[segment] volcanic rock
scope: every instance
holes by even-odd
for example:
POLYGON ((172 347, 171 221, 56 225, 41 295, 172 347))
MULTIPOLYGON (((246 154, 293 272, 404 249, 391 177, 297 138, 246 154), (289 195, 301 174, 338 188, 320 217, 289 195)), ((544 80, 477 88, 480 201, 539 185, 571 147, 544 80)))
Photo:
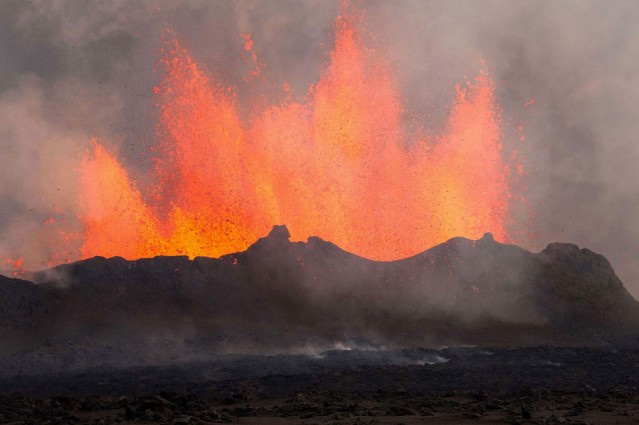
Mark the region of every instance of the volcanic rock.
POLYGON ((601 345, 620 342, 636 344, 639 327, 639 303, 628 293, 605 257, 570 244, 552 244, 536 255, 513 245, 497 243, 489 233, 477 241, 457 237, 415 256, 398 261, 380 262, 363 259, 315 236, 304 242, 291 242, 286 226, 278 226, 243 252, 213 258, 161 257, 135 260, 96 257, 30 275, 33 282, 0 277, 0 328, 4 352, 40 347, 39 362, 73 363, 77 358, 110 364, 117 356, 131 358, 131 352, 144 353, 143 363, 158 363, 184 356, 185 351, 225 352, 280 351, 312 346, 322 350, 340 345, 367 346, 422 347, 459 344, 498 345, 601 345), (100 357, 82 354, 93 347, 100 347, 100 357), (157 349, 148 351, 149 343, 157 349))

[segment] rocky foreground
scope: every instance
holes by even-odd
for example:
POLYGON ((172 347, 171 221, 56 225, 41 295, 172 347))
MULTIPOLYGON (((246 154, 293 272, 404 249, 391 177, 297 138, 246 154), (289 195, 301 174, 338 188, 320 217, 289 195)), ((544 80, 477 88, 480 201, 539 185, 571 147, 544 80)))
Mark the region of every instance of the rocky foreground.
POLYGON ((160 257, 131 261, 99 257, 12 279, 0 276, 0 424, 135 423, 188 424, 229 422, 238 423, 352 424, 445 423, 639 423, 639 304, 624 287, 605 257, 570 244, 551 244, 539 254, 494 241, 489 234, 477 241, 456 238, 406 260, 376 263, 353 255, 318 237, 306 242, 291 242, 286 227, 280 226, 243 252, 217 258, 160 257))
POLYGON ((0 381, 0 422, 18 424, 61 424, 72 423, 95 424, 134 423, 193 424, 224 423, 291 424, 380 424, 443 423, 526 424, 627 424, 639 422, 639 349, 537 347, 522 349, 449 348, 441 350, 419 350, 392 352, 335 351, 318 356, 228 356, 213 362, 120 369, 99 368, 81 372, 7 378, 0 381))

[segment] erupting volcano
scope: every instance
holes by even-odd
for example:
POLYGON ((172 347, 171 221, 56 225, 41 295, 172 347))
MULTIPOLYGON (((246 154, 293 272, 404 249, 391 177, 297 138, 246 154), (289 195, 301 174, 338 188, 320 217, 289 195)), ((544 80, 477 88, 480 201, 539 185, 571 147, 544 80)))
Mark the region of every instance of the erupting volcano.
POLYGON ((3 143, 0 228, 0 424, 156 424, 277 423, 288 425, 379 423, 637 423, 639 408, 639 304, 636 298, 639 272, 639 193, 631 183, 637 179, 638 88, 639 2, 516 2, 248 0, 121 2, 0 2, 0 139, 3 143))
MULTIPOLYGON (((410 256, 454 236, 477 238, 488 230, 500 241, 512 240, 508 230, 513 181, 522 168, 503 152, 500 119, 491 78, 483 71, 463 88, 458 87, 444 132, 436 137, 408 131, 398 88, 388 65, 365 34, 361 14, 344 5, 335 23, 335 42, 318 84, 310 87, 302 102, 293 100, 285 84, 281 98, 268 105, 258 101, 247 118, 240 114, 234 89, 206 74, 174 35, 170 36, 163 53, 165 77, 155 90, 160 110, 159 139, 155 155, 152 184, 136 184, 113 153, 95 139, 80 168, 82 243, 80 257, 121 256, 130 259, 160 255, 217 256, 244 250, 277 223, 286 223, 294 241, 318 236, 365 258, 388 261, 410 256)), ((250 35, 242 35, 255 67, 251 76, 259 75, 258 61, 250 35)))

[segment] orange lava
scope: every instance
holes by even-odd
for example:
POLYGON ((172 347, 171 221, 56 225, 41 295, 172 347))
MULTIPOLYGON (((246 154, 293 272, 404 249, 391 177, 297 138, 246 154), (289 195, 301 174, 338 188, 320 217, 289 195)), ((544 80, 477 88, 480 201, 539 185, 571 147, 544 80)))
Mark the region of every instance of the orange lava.
MULTIPOLYGON (((159 142, 152 187, 135 185, 116 157, 95 140, 79 171, 82 197, 83 244, 80 256, 121 256, 131 259, 160 255, 217 256, 243 250, 277 224, 286 223, 294 240, 303 240, 312 235, 326 239, 351 252, 377 261, 408 257, 455 236, 477 238, 489 230, 497 240, 510 241, 506 228, 511 194, 510 170, 518 165, 505 161, 492 79, 484 71, 463 88, 458 88, 445 131, 440 135, 427 137, 407 134, 402 125, 403 109, 397 86, 383 58, 369 46, 360 30, 361 16, 345 7, 337 18, 335 43, 319 82, 310 89, 304 101, 295 103, 288 95, 283 102, 257 107, 249 119, 240 116, 233 89, 205 74, 175 38, 166 47, 165 78, 156 90, 160 106, 159 142)), ((254 49, 252 40, 245 34, 245 51, 254 49)))
POLYGON ((24 258, 20 257, 16 259, 6 259, 4 263, 6 269, 15 277, 19 277, 25 273, 24 264, 24 258))

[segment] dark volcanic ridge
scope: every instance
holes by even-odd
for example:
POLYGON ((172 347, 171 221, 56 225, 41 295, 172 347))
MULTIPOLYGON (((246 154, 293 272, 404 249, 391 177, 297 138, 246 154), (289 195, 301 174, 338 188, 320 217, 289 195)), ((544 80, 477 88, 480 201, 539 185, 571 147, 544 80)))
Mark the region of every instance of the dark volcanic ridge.
POLYGON ((109 259, 98 257, 30 274, 29 281, 0 277, 0 351, 17 369, 33 370, 33 365, 68 368, 104 364, 151 364, 204 359, 212 353, 313 353, 343 347, 364 349, 434 347, 445 345, 528 346, 545 344, 565 346, 594 346, 612 344, 637 344, 639 332, 639 304, 626 290, 605 257, 571 244, 552 243, 538 254, 494 241, 490 233, 476 241, 457 237, 410 258, 391 262, 378 262, 360 258, 318 238, 309 238, 308 242, 290 242, 287 228, 276 225, 268 236, 257 241, 245 251, 218 258, 159 257, 130 261, 117 257, 109 259))

